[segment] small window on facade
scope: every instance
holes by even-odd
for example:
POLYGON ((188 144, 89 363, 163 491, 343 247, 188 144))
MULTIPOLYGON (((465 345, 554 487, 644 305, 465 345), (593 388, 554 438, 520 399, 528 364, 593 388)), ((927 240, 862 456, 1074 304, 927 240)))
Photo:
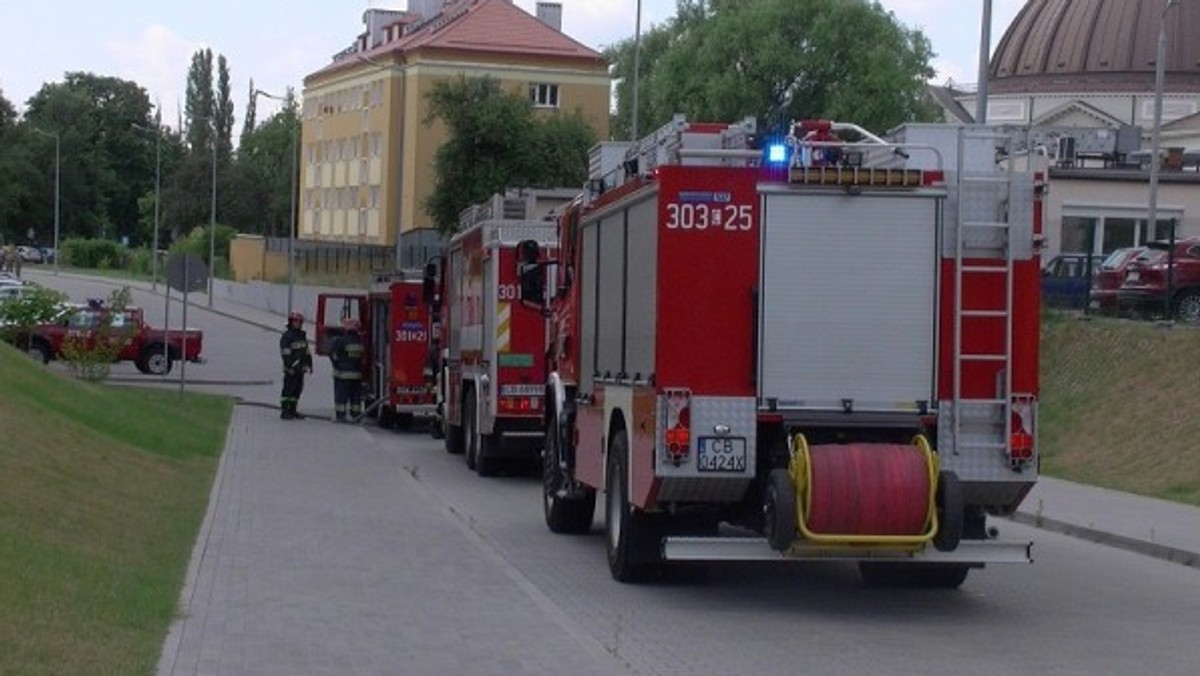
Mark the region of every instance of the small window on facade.
POLYGON ((559 89, 557 84, 531 84, 529 89, 531 101, 535 107, 559 107, 559 89))

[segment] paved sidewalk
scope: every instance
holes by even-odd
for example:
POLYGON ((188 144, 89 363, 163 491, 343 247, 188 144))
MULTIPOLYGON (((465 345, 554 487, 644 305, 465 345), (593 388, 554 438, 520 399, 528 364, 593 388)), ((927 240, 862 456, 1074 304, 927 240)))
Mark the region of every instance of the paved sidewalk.
POLYGON ((197 541, 182 598, 182 617, 173 625, 159 663, 159 676, 420 674, 473 675, 560 675, 568 663, 572 675, 623 674, 627 671, 446 508, 397 461, 396 453, 374 442, 367 432, 320 421, 282 421, 269 409, 239 406, 235 412, 202 531, 197 541))
POLYGON ((1018 510, 1014 520, 1049 530, 1090 540, 1200 569, 1200 508, 1083 485, 1043 476, 1018 510))

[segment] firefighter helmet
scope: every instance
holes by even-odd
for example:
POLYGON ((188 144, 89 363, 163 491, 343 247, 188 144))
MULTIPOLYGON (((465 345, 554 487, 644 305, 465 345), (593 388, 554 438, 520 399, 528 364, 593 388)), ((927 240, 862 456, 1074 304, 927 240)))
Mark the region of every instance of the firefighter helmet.
POLYGON ((287 319, 289 324, 293 322, 298 322, 302 324, 304 321, 304 317, 302 313, 298 311, 294 311, 289 313, 287 319))

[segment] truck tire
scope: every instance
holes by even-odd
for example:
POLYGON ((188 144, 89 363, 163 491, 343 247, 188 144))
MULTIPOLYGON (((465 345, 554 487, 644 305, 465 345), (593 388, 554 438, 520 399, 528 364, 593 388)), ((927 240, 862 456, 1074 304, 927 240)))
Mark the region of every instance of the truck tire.
POLYGON ((465 441, 462 427, 453 425, 448 418, 447 406, 444 402, 440 407, 438 420, 436 421, 442 428, 442 434, 447 452, 452 455, 462 455, 465 451, 465 441))
POLYGON ((161 345, 151 345, 142 350, 135 364, 139 371, 146 374, 164 376, 170 373, 175 355, 171 350, 165 356, 161 345))
POLYGON ((963 564, 917 564, 868 561, 858 563, 861 578, 867 585, 879 587, 903 587, 957 589, 963 584, 970 571, 970 566, 963 564))
POLYGON ((495 476, 499 473, 501 460, 497 456, 500 438, 498 433, 490 435, 479 433, 477 425, 477 435, 478 439, 475 445, 476 453, 475 470, 480 477, 490 477, 495 476))
POLYGON ((380 428, 390 430, 395 428, 397 415, 393 409, 384 403, 381 403, 377 410, 377 420, 380 428))
POLYGON ((764 503, 764 530, 771 548, 777 551, 786 551, 791 545, 795 537, 796 525, 796 490, 786 469, 775 469, 770 472, 764 503))
POLYGON ((965 508, 960 481, 953 471, 942 470, 939 474, 935 502, 939 527, 933 538, 934 547, 940 551, 948 552, 956 550, 964 534, 965 508))
POLYGON ((475 471, 478 452, 479 435, 477 430, 476 407, 474 392, 468 392, 464 400, 462 411, 462 431, 465 448, 465 460, 467 468, 475 471))
POLYGON ((659 549, 660 543, 652 516, 637 510, 630 504, 628 484, 628 441, 625 429, 620 429, 612 436, 607 461, 607 487, 605 497, 606 552, 611 575, 616 580, 627 583, 645 582, 660 572, 661 556, 659 549))
POLYGON ((414 421, 414 416, 410 413, 397 413, 392 410, 393 418, 394 428, 401 431, 408 431, 412 429, 414 421))
POLYGON ((48 364, 52 356, 52 352, 48 344, 42 340, 33 340, 29 345, 27 352, 28 355, 42 364, 48 364))
POLYGON ((556 411, 551 409, 549 419, 555 422, 548 423, 542 461, 543 477, 543 510, 546 523, 551 532, 562 534, 585 534, 590 532, 594 516, 596 495, 592 488, 583 488, 581 498, 565 495, 571 479, 560 466, 560 454, 561 444, 564 439, 556 411))

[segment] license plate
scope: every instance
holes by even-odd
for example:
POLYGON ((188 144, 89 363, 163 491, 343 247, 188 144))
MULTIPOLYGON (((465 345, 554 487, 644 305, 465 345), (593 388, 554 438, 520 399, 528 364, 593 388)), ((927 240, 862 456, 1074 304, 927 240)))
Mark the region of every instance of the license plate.
POLYGON ((747 454, 745 438, 735 437, 699 437, 698 442, 697 462, 699 471, 726 472, 744 472, 746 468, 747 454))

